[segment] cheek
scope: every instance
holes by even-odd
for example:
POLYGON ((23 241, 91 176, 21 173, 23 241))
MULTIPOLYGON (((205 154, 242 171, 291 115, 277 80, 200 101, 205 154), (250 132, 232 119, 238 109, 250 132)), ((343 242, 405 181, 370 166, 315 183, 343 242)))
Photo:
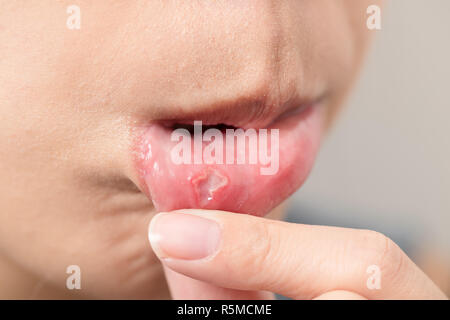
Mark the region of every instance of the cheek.
MULTIPOLYGON (((356 0, 342 1, 318 1, 302 2, 302 9, 305 14, 302 21, 307 27, 309 35, 311 51, 315 53, 308 59, 310 76, 319 73, 322 78, 327 79, 328 90, 327 127, 329 126, 344 103, 361 67, 368 45, 374 33, 366 27, 366 20, 368 16, 366 12, 368 6, 372 4, 381 4, 382 1, 376 0, 372 1, 366 0, 360 1, 356 0)), ((299 33, 299 38, 303 35, 299 33)))
POLYGON ((148 223, 152 215, 151 206, 145 197, 138 193, 126 194, 122 191, 106 190, 99 192, 97 188, 72 186, 65 182, 57 182, 57 177, 52 177, 35 177, 36 180, 53 180, 56 186, 45 186, 46 192, 39 193, 34 185, 22 192, 25 194, 6 194, 7 199, 14 204, 9 207, 5 207, 5 199, 1 198, 2 210, 0 217, 0 255, 4 258, 13 261, 15 269, 22 270, 46 285, 54 287, 63 293, 70 294, 66 289, 67 267, 73 264, 81 267, 83 295, 94 297, 129 298, 153 298, 165 292, 162 270, 158 261, 149 246, 146 235, 148 223))

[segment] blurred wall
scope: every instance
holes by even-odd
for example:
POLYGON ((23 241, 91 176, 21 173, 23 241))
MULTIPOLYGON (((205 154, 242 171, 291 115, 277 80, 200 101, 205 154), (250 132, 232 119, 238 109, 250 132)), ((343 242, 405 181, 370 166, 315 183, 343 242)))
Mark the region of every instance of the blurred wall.
POLYGON ((375 40, 359 82, 344 111, 324 144, 317 163, 308 181, 295 196, 289 214, 289 219, 298 222, 374 229, 390 236, 406 251, 413 256, 422 247, 433 248, 446 255, 450 253, 450 31, 450 0, 388 0, 382 11, 382 30, 376 32, 375 40))

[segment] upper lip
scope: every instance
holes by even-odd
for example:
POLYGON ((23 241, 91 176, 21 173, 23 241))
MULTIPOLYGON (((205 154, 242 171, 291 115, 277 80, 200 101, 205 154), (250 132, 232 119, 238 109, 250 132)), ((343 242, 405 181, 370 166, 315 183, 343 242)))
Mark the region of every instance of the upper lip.
POLYGON ((271 99, 269 95, 263 95, 255 98, 243 97, 233 101, 224 101, 203 107, 199 106, 195 108, 184 109, 180 108, 165 110, 166 114, 155 120, 168 126, 183 125, 189 125, 196 121, 201 120, 204 125, 214 126, 215 125, 223 125, 241 128, 262 128, 267 127, 276 120, 297 112, 316 104, 325 96, 323 95, 313 98, 306 98, 295 95, 283 101, 280 99, 271 99))

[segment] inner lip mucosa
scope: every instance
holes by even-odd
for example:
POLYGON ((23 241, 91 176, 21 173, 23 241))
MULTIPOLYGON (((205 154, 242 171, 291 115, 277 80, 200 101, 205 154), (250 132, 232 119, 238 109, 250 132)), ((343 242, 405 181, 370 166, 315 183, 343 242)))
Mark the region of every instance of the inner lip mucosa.
POLYGON ((153 202, 157 211, 168 211, 195 208, 226 211, 263 216, 296 190, 305 180, 312 166, 320 140, 322 116, 318 108, 309 108, 304 111, 282 119, 256 125, 254 121, 247 125, 235 119, 231 123, 225 118, 217 121, 207 117, 190 117, 185 119, 175 118, 154 121, 145 127, 137 142, 136 163, 142 183, 142 188, 153 202), (256 157, 250 157, 248 151, 257 149, 256 157), (275 142, 279 138, 279 144, 272 145, 272 137, 276 137, 275 142), (255 130, 258 137, 249 136, 255 130), (200 127, 194 126, 197 122, 202 121, 200 127), (264 146, 264 152, 260 152, 260 146, 264 146), (229 137, 230 144, 226 144, 229 137))

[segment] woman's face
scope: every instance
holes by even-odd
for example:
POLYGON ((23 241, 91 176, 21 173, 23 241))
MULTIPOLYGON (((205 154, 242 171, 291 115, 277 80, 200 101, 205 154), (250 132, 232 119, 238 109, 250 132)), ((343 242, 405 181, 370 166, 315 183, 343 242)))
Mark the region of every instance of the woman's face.
POLYGON ((57 289, 62 293, 73 294, 66 289, 66 266, 79 265, 82 272, 82 294, 95 297, 154 298, 167 296, 161 269, 147 242, 147 225, 155 211, 147 196, 142 192, 133 159, 133 150, 138 128, 154 120, 162 120, 181 115, 207 114, 221 107, 226 118, 228 110, 252 107, 252 118, 242 112, 243 123, 273 113, 294 96, 307 101, 323 98, 323 120, 328 121, 339 107, 354 79, 370 32, 366 27, 366 7, 378 1, 344 0, 164 1, 76 1, 81 11, 81 28, 72 30, 67 27, 69 1, 5 1, 0 2, 0 253, 2 263, 0 273, 15 284, 17 295, 25 298, 37 290, 34 286, 57 289), (13 282, 13 277, 20 277, 21 282, 13 282))

